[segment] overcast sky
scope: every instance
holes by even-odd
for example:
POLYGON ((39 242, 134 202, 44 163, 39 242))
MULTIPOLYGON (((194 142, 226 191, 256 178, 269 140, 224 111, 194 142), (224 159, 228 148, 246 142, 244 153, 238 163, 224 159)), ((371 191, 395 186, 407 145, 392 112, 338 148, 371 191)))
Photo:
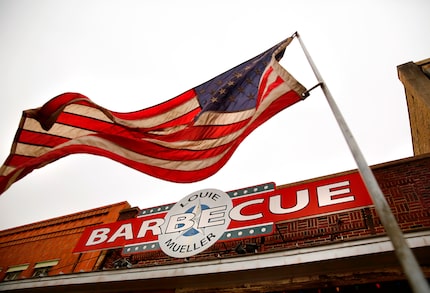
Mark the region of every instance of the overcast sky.
MULTIPOLYGON (((376 164, 412 156, 412 147, 404 89, 397 76, 397 65, 412 61, 416 62, 430 57, 430 0, 298 1, 273 0, 163 1, 121 1, 0 0, 0 160, 2 164, 8 155, 23 110, 39 107, 56 95, 71 91, 82 93, 98 104, 113 111, 126 112, 143 109, 174 97, 251 58, 298 31, 338 105, 369 165, 376 164)), ((171 183, 154 178, 102 157, 87 155, 72 155, 35 171, 16 183, 0 197, 0 230, 124 201, 141 209, 175 202, 195 191, 204 188, 216 188, 227 191, 269 182, 280 185, 354 169, 356 165, 320 89, 315 89, 308 99, 285 110, 254 131, 239 147, 230 160, 220 171, 208 179, 192 184, 171 183)), ((296 39, 287 50, 281 64, 309 89, 316 81, 296 39)))

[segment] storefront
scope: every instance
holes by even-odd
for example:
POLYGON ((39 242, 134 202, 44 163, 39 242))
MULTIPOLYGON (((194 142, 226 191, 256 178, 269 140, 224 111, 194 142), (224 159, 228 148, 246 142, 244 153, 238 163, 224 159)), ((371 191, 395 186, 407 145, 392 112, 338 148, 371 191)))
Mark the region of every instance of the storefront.
MULTIPOLYGON (((100 252, 90 272, 59 272, 54 264, 48 275, 0 282, 0 290, 8 292, 270 292, 392 292, 393 288, 405 292, 411 292, 396 255, 357 172, 352 170, 322 177, 280 186, 269 183, 226 192, 232 201, 231 207, 221 201, 217 193, 203 193, 198 190, 172 205, 146 208, 125 208, 118 220, 85 227, 68 253, 84 260, 89 253, 100 252), (185 232, 189 234, 188 242, 180 242, 176 236, 185 232), (198 214, 193 204, 198 198, 202 208, 198 214), (224 218, 227 214, 230 221, 227 226, 224 218), (203 197, 210 198, 208 202, 204 202, 203 197), (215 226, 224 227, 219 232, 215 226), (197 223, 195 215, 200 215, 197 223)), ((403 232, 426 277, 430 276, 430 153, 373 166, 372 169, 403 232)), ((3 272, 10 268, 2 265, 3 272)))

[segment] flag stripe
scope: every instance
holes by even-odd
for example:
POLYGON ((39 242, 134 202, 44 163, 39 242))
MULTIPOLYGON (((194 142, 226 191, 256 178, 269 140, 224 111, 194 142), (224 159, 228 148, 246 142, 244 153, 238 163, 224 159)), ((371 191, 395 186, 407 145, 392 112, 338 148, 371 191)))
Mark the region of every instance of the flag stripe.
POLYGON ((252 117, 255 112, 255 108, 250 110, 242 111, 238 112, 226 113, 206 112, 201 115, 195 125, 199 126, 204 125, 229 125, 243 121, 247 120, 252 117))
POLYGON ((30 131, 23 129, 21 132, 19 140, 20 143, 25 143, 29 144, 46 146, 51 148, 61 144, 69 140, 68 138, 52 135, 54 134, 48 134, 31 131, 30 131))
POLYGON ((76 126, 61 124, 62 123, 57 123, 53 125, 49 132, 43 129, 38 121, 31 118, 25 120, 23 129, 28 130, 32 132, 37 132, 41 134, 48 134, 67 138, 71 139, 77 137, 92 134, 95 132, 93 131, 76 126))
POLYGON ((32 154, 33 157, 37 157, 41 156, 46 153, 52 150, 52 148, 48 147, 39 146, 21 143, 18 143, 16 146, 16 154, 21 155, 32 154))
POLYGON ((195 117, 195 112, 199 110, 199 105, 194 96, 187 100, 184 104, 178 105, 170 109, 165 107, 156 112, 152 111, 148 111, 148 113, 141 111, 132 115, 120 114, 112 114, 111 118, 98 108, 94 108, 90 105, 73 104, 66 107, 64 112, 113 123, 114 122, 125 127, 134 128, 150 129, 161 126, 165 127, 169 125, 169 124, 176 125, 178 120, 182 120, 189 121, 188 116, 195 117), (136 117, 134 121, 129 116, 136 117), (151 116, 148 114, 154 114, 151 116), (164 112, 163 110, 168 110, 164 112))
POLYGON ((72 140, 63 145, 62 150, 66 149, 70 146, 77 147, 82 150, 82 149, 89 148, 85 152, 95 153, 93 154, 108 156, 108 157, 115 156, 123 158, 122 160, 127 161, 127 160, 138 170, 142 164, 151 167, 160 166, 164 169, 184 171, 197 171, 212 165, 221 159, 227 150, 214 156, 205 157, 200 159, 188 160, 188 164, 183 164, 183 162, 178 155, 178 160, 163 159, 149 156, 130 151, 131 149, 120 147, 109 140, 94 136, 87 136, 72 140))
MULTIPOLYGON (((191 89, 176 97, 152 107, 137 111, 128 113, 124 113, 112 112, 112 113, 116 118, 121 119, 134 121, 138 121, 144 119, 154 117, 158 117, 160 114, 172 112, 181 112, 182 107, 191 109, 197 107, 195 99, 196 94, 194 89, 191 89)), ((159 119, 157 120, 162 122, 164 121, 159 119)), ((147 122, 153 124, 150 120, 147 122)), ((183 112, 188 112, 187 110, 183 112)), ((142 128, 147 128, 146 126, 142 128)))
POLYGON ((250 117, 249 119, 241 122, 228 125, 214 126, 197 126, 192 129, 182 129, 185 131, 180 131, 167 135, 160 137, 154 136, 153 139, 157 140, 161 140, 164 142, 178 142, 180 137, 184 141, 196 140, 209 139, 214 139, 234 133, 243 128, 250 122, 250 117))
POLYGON ((77 137, 84 135, 88 135, 93 134, 99 132, 108 132, 113 134, 117 134, 125 136, 135 137, 138 132, 127 129, 126 132, 123 126, 115 124, 111 122, 106 122, 91 118, 68 113, 62 113, 58 118, 57 123, 53 127, 58 124, 61 124, 64 132, 71 133, 68 137, 72 138, 77 137), (73 133, 70 129, 74 127, 79 126, 79 132, 73 133))
POLYGON ((76 104, 71 104, 73 105, 69 105, 64 109, 63 114, 68 114, 66 113, 74 114, 78 116, 86 117, 91 118, 98 120, 107 122, 112 123, 112 122, 111 118, 107 116, 104 112, 97 108, 92 107, 88 105, 76 104))

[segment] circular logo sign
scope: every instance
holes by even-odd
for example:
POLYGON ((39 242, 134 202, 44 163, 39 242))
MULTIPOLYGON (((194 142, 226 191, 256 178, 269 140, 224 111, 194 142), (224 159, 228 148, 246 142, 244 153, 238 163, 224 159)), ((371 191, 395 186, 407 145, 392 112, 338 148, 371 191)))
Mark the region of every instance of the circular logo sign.
POLYGON ((165 221, 161 228, 163 232, 158 237, 159 245, 163 252, 170 256, 177 258, 183 258, 195 255, 207 249, 211 246, 221 237, 228 227, 230 222, 229 213, 233 205, 231 199, 226 192, 216 189, 203 189, 190 194, 175 204, 165 217, 165 221))

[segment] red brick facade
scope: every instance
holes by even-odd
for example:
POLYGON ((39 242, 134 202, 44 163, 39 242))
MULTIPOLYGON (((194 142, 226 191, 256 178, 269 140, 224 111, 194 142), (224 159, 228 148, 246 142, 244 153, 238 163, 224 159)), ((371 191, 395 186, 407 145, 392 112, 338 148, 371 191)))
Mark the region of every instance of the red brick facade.
POLYGON ((71 254, 83 230, 87 227, 116 221, 121 210, 130 207, 127 201, 115 204, 106 206, 91 210, 69 215, 14 228, 0 231, 0 280, 4 280, 9 268, 21 265, 28 265, 28 267, 19 274, 18 278, 20 279, 32 277, 38 263, 49 261, 59 262, 49 270, 48 274, 53 275, 64 274, 83 271, 92 271, 100 260, 101 252, 94 252, 83 254, 71 254))

